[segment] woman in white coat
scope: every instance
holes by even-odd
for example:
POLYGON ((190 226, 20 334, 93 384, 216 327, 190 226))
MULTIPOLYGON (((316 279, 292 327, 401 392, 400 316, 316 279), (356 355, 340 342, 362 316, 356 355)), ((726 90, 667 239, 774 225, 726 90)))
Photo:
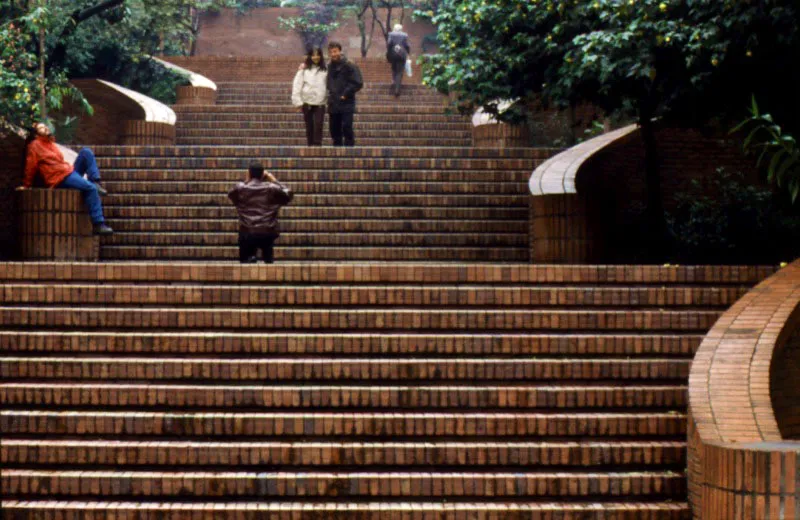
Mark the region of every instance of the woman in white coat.
POLYGON ((327 70, 321 48, 313 48, 307 55, 304 67, 299 70, 294 78, 292 94, 292 104, 303 112, 306 128, 308 146, 321 146, 324 120, 327 102, 327 70))

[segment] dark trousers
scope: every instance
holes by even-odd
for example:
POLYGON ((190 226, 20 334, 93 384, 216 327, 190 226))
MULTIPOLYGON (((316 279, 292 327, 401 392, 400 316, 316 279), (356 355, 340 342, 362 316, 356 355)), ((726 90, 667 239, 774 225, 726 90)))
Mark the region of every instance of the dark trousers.
POLYGON ((330 113, 329 118, 330 132, 334 146, 355 146, 353 126, 354 113, 342 113, 334 114, 330 113))
POLYGON ((306 127, 307 142, 308 146, 321 146, 325 111, 325 106, 312 105, 304 104, 302 108, 306 127))
POLYGON ((273 245, 277 236, 273 234, 239 232, 239 255, 241 263, 257 263, 257 250, 261 250, 264 263, 273 263, 273 245))
POLYGON ((405 71, 405 60, 396 60, 392 61, 391 60, 392 76, 393 83, 392 88, 392 93, 396 95, 400 95, 401 86, 403 75, 405 71))

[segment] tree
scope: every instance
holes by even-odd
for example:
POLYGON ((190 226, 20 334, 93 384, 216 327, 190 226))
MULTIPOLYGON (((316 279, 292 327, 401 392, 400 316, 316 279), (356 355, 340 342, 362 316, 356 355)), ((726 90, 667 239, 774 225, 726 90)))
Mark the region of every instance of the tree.
POLYGON ((797 10, 794 0, 766 0, 755 2, 728 0, 575 0, 567 3, 550 0, 443 0, 438 14, 429 16, 438 29, 442 52, 424 63, 423 80, 443 92, 455 92, 460 106, 466 110, 479 106, 496 115, 499 100, 521 100, 513 109, 497 115, 501 120, 519 121, 525 117, 525 105, 537 98, 561 108, 577 102, 590 102, 610 112, 639 122, 645 151, 648 215, 655 243, 660 245, 666 228, 661 196, 654 125, 657 119, 682 124, 698 124, 729 115, 732 106, 739 112, 746 106, 754 87, 774 83, 765 72, 782 60, 788 60, 797 39, 797 10))

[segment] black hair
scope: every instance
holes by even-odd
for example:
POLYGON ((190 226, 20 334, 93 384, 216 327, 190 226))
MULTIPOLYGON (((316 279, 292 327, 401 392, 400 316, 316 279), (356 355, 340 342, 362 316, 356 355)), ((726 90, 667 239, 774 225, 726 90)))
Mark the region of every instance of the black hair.
POLYGON ((319 54, 320 58, 319 68, 324 71, 327 70, 325 63, 324 55, 320 47, 314 47, 309 50, 306 57, 305 65, 306 69, 310 69, 314 65, 312 59, 312 55, 315 53, 319 54))
POLYGON ((341 52, 342 48, 342 44, 337 41, 330 41, 328 45, 328 49, 338 48, 341 52))
POLYGON ((263 178, 264 171, 264 167, 259 163, 252 163, 249 167, 249 171, 250 177, 255 179, 259 179, 259 180, 263 178))

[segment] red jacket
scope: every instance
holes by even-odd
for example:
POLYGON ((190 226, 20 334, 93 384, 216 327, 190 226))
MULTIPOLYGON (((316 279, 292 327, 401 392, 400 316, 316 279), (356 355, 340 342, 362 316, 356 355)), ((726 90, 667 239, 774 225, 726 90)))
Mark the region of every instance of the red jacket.
POLYGON ((52 188, 58 185, 68 176, 74 171, 73 166, 66 162, 62 153, 52 138, 48 137, 38 136, 35 140, 30 143, 27 150, 26 164, 23 185, 26 187, 31 187, 35 174, 39 172, 47 186, 52 188))

